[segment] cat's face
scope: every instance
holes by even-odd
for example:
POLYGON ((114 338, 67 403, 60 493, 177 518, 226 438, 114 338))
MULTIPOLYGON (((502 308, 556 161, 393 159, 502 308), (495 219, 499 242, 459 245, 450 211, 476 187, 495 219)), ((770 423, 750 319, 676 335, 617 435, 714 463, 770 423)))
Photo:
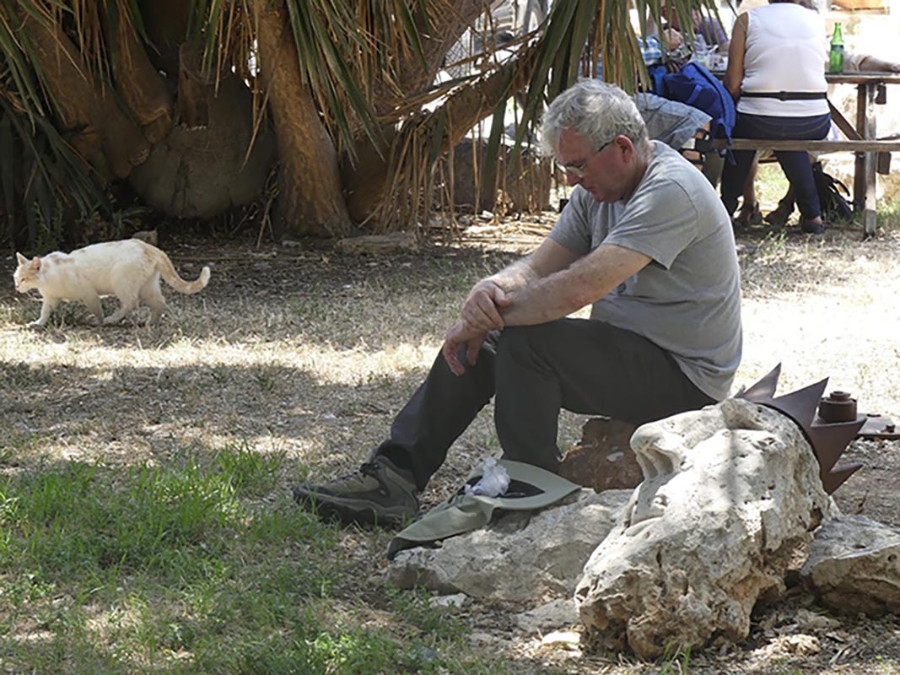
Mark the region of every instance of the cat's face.
POLYGON ((15 287, 18 292, 24 293, 38 287, 38 283, 40 276, 41 262, 40 258, 35 258, 31 261, 17 252, 18 265, 13 275, 15 287))

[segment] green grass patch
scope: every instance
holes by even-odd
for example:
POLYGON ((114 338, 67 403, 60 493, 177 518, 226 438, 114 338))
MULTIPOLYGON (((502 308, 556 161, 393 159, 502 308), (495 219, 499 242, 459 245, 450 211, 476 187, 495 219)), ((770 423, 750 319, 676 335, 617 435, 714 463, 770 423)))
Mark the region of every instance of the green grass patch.
POLYGON ((5 476, 0 481, 0 660, 8 670, 33 672, 360 673, 424 672, 497 672, 491 664, 458 660, 451 646, 464 638, 465 632, 450 610, 430 607, 427 594, 384 590, 380 601, 395 617, 380 623, 360 619, 366 613, 359 598, 335 599, 335 589, 349 573, 338 528, 300 512, 285 494, 272 498, 283 456, 259 454, 237 444, 211 453, 186 453, 164 466, 142 465, 123 470, 96 463, 70 462, 5 476))

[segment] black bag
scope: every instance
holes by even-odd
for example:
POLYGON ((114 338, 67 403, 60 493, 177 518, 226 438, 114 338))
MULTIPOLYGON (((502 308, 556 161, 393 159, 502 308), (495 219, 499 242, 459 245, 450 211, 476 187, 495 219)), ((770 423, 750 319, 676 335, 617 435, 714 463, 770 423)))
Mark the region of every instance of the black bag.
POLYGON ((813 167, 813 174, 819 198, 821 211, 823 218, 830 222, 851 220, 853 214, 853 205, 844 197, 845 193, 849 198, 849 191, 845 184, 824 171, 821 162, 814 162, 813 167))

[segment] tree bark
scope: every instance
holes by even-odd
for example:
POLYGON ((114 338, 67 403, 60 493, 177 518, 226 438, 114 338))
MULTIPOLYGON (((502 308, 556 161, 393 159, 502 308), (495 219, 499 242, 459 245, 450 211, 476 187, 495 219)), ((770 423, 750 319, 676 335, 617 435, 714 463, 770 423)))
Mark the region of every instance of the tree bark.
POLYGON ((400 51, 395 55, 396 65, 392 73, 390 82, 377 75, 373 88, 374 108, 378 114, 385 114, 402 104, 407 97, 428 88, 434 81, 448 52, 471 24, 487 10, 490 4, 489 0, 455 0, 452 8, 435 16, 425 17, 420 9, 415 19, 422 46, 422 55, 407 51, 400 51))
POLYGON ((281 228, 287 233, 330 237, 349 235, 352 227, 341 186, 336 149, 318 115, 314 101, 303 81, 284 5, 282 1, 257 0, 259 63, 278 142, 279 162, 277 210, 281 228))
POLYGON ((124 103, 140 125, 145 138, 152 144, 157 143, 168 135, 173 125, 173 101, 164 80, 151 63, 132 23, 123 16, 116 36, 110 36, 110 41, 117 89, 124 103))
POLYGON ((275 141, 267 125, 254 126, 252 93, 244 81, 232 72, 204 74, 198 53, 186 43, 181 47, 182 58, 178 73, 180 123, 174 127, 164 140, 154 145, 147 161, 132 171, 129 181, 137 193, 149 204, 169 215, 180 217, 212 218, 237 205, 247 205, 262 194, 275 157, 275 141))
POLYGON ((34 49, 35 56, 45 76, 46 84, 54 99, 62 133, 68 133, 71 144, 105 182, 113 178, 123 178, 128 176, 133 167, 145 161, 151 146, 138 127, 118 105, 113 95, 105 85, 96 81, 76 48, 58 26, 49 27, 23 11, 20 15, 24 32, 34 49))

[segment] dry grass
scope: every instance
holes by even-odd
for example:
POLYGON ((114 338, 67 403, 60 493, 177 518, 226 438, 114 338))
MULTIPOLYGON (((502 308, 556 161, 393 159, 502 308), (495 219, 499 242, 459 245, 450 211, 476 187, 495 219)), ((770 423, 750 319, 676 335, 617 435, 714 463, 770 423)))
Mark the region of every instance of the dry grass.
MULTIPOLYGON (((383 439, 392 418, 427 371, 469 285, 535 244, 553 220, 548 216, 471 228, 463 244, 434 248, 418 256, 400 255, 389 258, 342 256, 328 250, 269 247, 259 252, 245 243, 188 246, 162 241, 184 276, 194 276, 202 264, 213 268, 210 286, 198 296, 179 296, 168 288, 169 310, 158 326, 126 325, 100 329, 88 325, 86 309, 75 305, 59 308, 44 332, 24 328, 37 315, 39 304, 34 298, 15 295, 11 283, 0 288, 1 472, 26 473, 79 459, 111 467, 165 466, 186 453, 209 453, 236 444, 258 453, 284 456, 276 486, 261 501, 283 499, 294 482, 304 477, 326 478, 355 468, 365 452, 383 439)), ((782 362, 782 392, 830 376, 829 388, 849 390, 859 399, 861 411, 900 416, 895 373, 900 323, 892 304, 900 292, 898 224, 882 219, 889 228, 874 240, 862 242, 858 228, 832 229, 825 237, 745 235, 740 240, 744 293, 745 357, 735 384, 749 384, 782 362)), ((870 464, 849 482, 841 505, 900 527, 888 480, 897 463, 890 443, 856 443, 853 451, 870 464)), ((462 438, 424 496, 425 503, 439 502, 483 456, 499 453, 488 408, 462 438)), ((370 593, 378 582, 365 580, 379 567, 386 534, 347 531, 342 545, 361 574, 347 581, 347 593, 370 593)), ((489 646, 537 672, 554 661, 576 670, 578 663, 538 647, 532 636, 499 635, 489 646)), ((856 657, 870 666, 877 652, 898 663, 897 627, 889 623, 882 645, 856 657)), ((564 414, 561 446, 578 439, 583 418, 564 414)), ((774 663, 749 650, 734 662, 747 673, 755 662, 774 663)), ((471 620, 495 628, 503 623, 495 616, 471 620)), ((779 652, 772 640, 767 647, 792 664, 790 654, 779 652)), ((5 258, 0 270, 11 275, 12 258, 5 258)), ((773 206, 772 198, 763 193, 764 206, 773 206)), ((609 672, 639 672, 634 666, 609 672)))

